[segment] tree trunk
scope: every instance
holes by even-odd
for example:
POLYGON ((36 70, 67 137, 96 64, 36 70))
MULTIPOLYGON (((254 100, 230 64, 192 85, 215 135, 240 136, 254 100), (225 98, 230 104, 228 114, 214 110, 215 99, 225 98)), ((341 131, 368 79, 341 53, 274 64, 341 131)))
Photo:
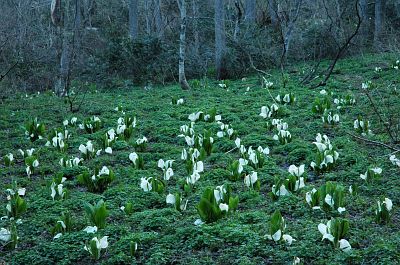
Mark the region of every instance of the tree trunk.
POLYGON ((246 0, 245 3, 245 21, 250 24, 252 24, 256 22, 256 0, 246 0))
POLYGON ((376 0, 375 3, 375 25, 374 40, 374 44, 375 48, 379 50, 380 49, 382 48, 382 42, 384 27, 384 20, 385 14, 384 16, 385 4, 385 0, 376 0))
POLYGON ((278 25, 277 8, 274 0, 268 0, 268 11, 269 15, 271 18, 271 22, 274 27, 276 27, 278 25))
POLYGON ((54 89, 57 96, 63 96, 66 92, 69 69, 71 57, 70 51, 72 35, 70 31, 68 30, 68 26, 71 24, 69 12, 68 11, 70 7, 68 2, 54 1, 53 0, 54 6, 53 3, 51 8, 52 14, 52 19, 54 16, 53 23, 58 26, 59 42, 59 72, 57 78, 55 82, 55 87, 54 89), (59 2, 58 7, 55 7, 57 2, 59 2))
POLYGON ((200 42, 199 33, 198 22, 198 18, 199 12, 197 0, 192 0, 192 4, 193 20, 193 26, 194 44, 194 50, 195 56, 199 56, 200 42))
POLYGON ((69 32, 65 30, 61 30, 62 44, 61 50, 60 65, 60 71, 58 79, 55 84, 55 92, 58 96, 62 96, 65 95, 67 89, 68 83, 68 75, 70 71, 71 52, 71 42, 72 36, 71 32, 69 32))
POLYGON ((361 42, 365 44, 368 39, 369 26, 368 9, 368 0, 360 0, 360 11, 362 20, 362 24, 360 30, 360 34, 361 42))
POLYGON ((62 6, 60 6, 60 10, 62 19, 61 23, 60 32, 60 38, 62 38, 61 44, 60 69, 59 75, 57 80, 55 84, 55 93, 60 96, 64 96, 68 94, 71 76, 71 73, 74 61, 75 54, 75 49, 79 49, 80 45, 81 33, 82 19, 81 14, 82 0, 75 0, 75 2, 72 14, 70 11, 71 7, 66 3, 62 6))
POLYGON ((224 0, 215 0, 215 62, 217 78, 218 80, 225 79, 227 75, 227 73, 224 60, 225 60, 226 46, 225 18, 224 0))
POLYGON ((146 30, 146 34, 149 35, 151 34, 151 14, 150 10, 151 0, 144 0, 145 18, 146 30))
MULTIPOLYGON (((74 40, 75 50, 80 50, 82 33, 83 20, 82 17, 82 7, 83 9, 82 1, 84 0, 75 0, 75 8, 74 29, 73 27, 74 33, 74 40)), ((74 53, 77 54, 79 53, 74 53)))
POLYGON ((129 35, 131 38, 133 40, 137 39, 138 35, 138 0, 129 0, 128 6, 129 10, 129 35))
POLYGON ((233 39, 236 43, 237 42, 240 31, 240 26, 242 18, 242 13, 241 4, 239 0, 237 0, 235 1, 236 13, 237 11, 235 18, 235 26, 234 30, 233 39))
POLYGON ((188 90, 191 88, 190 87, 186 79, 185 72, 185 60, 186 38, 186 5, 185 0, 177 0, 179 9, 180 11, 180 37, 179 58, 179 82, 183 90, 188 90))
POLYGON ((400 18, 400 2, 396 2, 398 3, 395 3, 395 11, 397 18, 400 18))
POLYGON ((162 0, 156 0, 154 1, 155 5, 154 12, 156 31, 157 31, 157 35, 160 39, 164 34, 164 28, 162 16, 161 1, 162 0))
POLYGON ((84 3, 84 23, 86 27, 92 27, 92 16, 95 14, 96 4, 95 0, 85 0, 84 3))
POLYGON ((290 46, 290 44, 292 39, 292 35, 294 28, 296 22, 298 18, 300 9, 302 4, 302 0, 297 0, 296 3, 296 9, 293 11, 296 13, 291 13, 291 15, 288 27, 284 37, 284 42, 285 48, 284 46, 285 52, 285 53, 286 58, 289 52, 290 46))

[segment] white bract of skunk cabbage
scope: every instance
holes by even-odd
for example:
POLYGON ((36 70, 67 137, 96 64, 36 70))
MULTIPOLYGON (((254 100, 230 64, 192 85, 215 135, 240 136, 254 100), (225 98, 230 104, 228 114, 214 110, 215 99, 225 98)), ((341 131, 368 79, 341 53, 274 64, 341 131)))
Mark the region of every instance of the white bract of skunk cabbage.
POLYGON ((146 192, 148 192, 152 190, 151 177, 147 178, 142 177, 141 180, 140 187, 146 192))

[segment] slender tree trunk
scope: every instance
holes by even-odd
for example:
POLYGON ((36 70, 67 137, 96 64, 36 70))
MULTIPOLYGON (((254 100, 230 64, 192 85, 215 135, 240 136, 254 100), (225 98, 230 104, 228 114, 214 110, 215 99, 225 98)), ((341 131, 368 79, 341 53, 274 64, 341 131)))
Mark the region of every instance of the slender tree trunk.
POLYGON ((186 5, 185 0, 177 0, 179 9, 180 11, 180 37, 179 58, 179 82, 183 90, 188 90, 191 88, 190 87, 186 79, 185 72, 185 60, 186 38, 186 5))
POLYGON ((56 95, 61 96, 65 93, 66 86, 67 82, 68 69, 70 57, 69 55, 70 53, 70 42, 69 44, 70 39, 69 32, 65 32, 65 31, 61 29, 60 36, 62 40, 61 41, 61 46, 60 67, 60 71, 57 80, 55 84, 55 91, 56 95))
POLYGON ((225 64, 224 60, 226 51, 226 40, 225 23, 225 19, 224 0, 215 0, 215 60, 217 79, 219 80, 227 78, 227 72, 224 64, 225 64))
POLYGON ((64 6, 60 6, 59 11, 62 13, 61 17, 60 36, 62 39, 61 43, 60 70, 58 78, 55 84, 55 93, 60 96, 64 96, 68 94, 70 84, 72 67, 74 63, 74 59, 76 54, 75 50, 80 48, 81 35, 82 19, 81 12, 82 0, 74 0, 74 8, 70 7, 68 2, 64 2, 64 6), (75 10, 70 13, 70 9, 75 10))
POLYGON ((238 40, 238 36, 240 32, 240 26, 242 18, 242 10, 240 4, 241 4, 239 0, 236 0, 235 2, 236 12, 237 12, 235 17, 235 26, 234 30, 233 39, 235 42, 238 40))
POLYGON ((396 4, 395 2, 395 11, 397 18, 400 18, 400 3, 399 0, 396 4))
MULTIPOLYGON (((82 1, 84 0, 75 0, 75 9, 74 28, 74 32, 75 50, 79 51, 81 46, 82 30, 83 23, 82 12, 82 7, 83 9, 82 1)), ((74 53, 76 54, 80 53, 78 52, 79 53, 74 53)))
POLYGON ((250 24, 252 24, 256 22, 256 0, 246 0, 245 3, 245 21, 250 24))
POLYGON ((362 24, 360 30, 360 32, 361 42, 365 44, 368 39, 369 26, 368 11, 368 0, 360 0, 360 11, 362 20, 362 24))
POLYGON ((192 4, 193 20, 193 26, 194 44, 194 52, 196 56, 199 56, 200 42, 199 33, 198 22, 198 18, 199 12, 197 0, 192 0, 192 4))
POLYGON ((279 22, 277 15, 277 8, 274 0, 268 0, 268 12, 271 18, 271 22, 274 27, 276 27, 278 24, 278 20, 279 22))
POLYGON ((149 35, 151 34, 151 14, 150 10, 151 0, 144 0, 145 16, 146 30, 146 34, 149 35))
POLYGON ((162 16, 161 0, 155 0, 154 2, 155 6, 154 11, 155 23, 157 34, 157 35, 160 39, 164 34, 164 28, 162 16))
POLYGON ((52 22, 58 26, 58 30, 60 42, 59 43, 60 47, 59 50, 59 73, 55 82, 55 92, 57 96, 62 96, 66 93, 68 76, 71 57, 71 45, 72 35, 68 28, 71 19, 70 18, 68 10, 69 8, 69 3, 60 1, 52 1, 52 22))
POLYGON ((84 3, 84 22, 85 26, 90 27, 92 27, 92 16, 94 15, 95 11, 96 4, 95 0, 85 0, 84 3))
POLYGON ((385 16, 384 12, 385 8, 385 0, 375 0, 375 24, 374 41, 374 45, 377 50, 381 49, 384 27, 384 20, 385 16))
POLYGON ((294 13, 291 14, 289 25, 284 37, 284 42, 285 48, 284 46, 285 52, 285 58, 288 55, 292 38, 292 34, 295 26, 295 24, 298 18, 300 9, 302 4, 302 0, 297 0, 296 3, 296 10, 295 8, 294 13))
POLYGON ((129 35, 131 38, 133 40, 137 39, 138 35, 138 0, 129 0, 128 6, 129 10, 129 35))

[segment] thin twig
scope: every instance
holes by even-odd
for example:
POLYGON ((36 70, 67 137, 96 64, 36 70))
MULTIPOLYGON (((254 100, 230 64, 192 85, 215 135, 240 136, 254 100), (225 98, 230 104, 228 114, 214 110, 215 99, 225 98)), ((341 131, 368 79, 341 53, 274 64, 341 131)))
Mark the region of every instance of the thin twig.
POLYGON ((396 140, 392 134, 392 132, 390 126, 384 121, 382 116, 372 98, 368 90, 369 89, 363 89, 364 94, 365 93, 369 100, 372 106, 374 111, 378 116, 380 121, 385 128, 388 134, 394 143, 396 140))
POLYGON ((351 43, 352 39, 358 34, 360 28, 363 21, 361 16, 359 12, 359 0, 356 0, 356 12, 358 20, 355 31, 353 33, 350 37, 348 37, 346 42, 340 47, 333 61, 329 67, 328 67, 325 78, 318 83, 318 84, 311 86, 311 90, 326 85, 328 80, 333 72, 333 71, 338 60, 340 59, 351 43))
MULTIPOLYGON (((265 85, 265 88, 268 92, 270 96, 276 105, 277 104, 278 104, 275 99, 272 95, 268 87, 265 85)), ((263 76, 264 82, 264 84, 266 80, 267 81, 263 76)))
POLYGON ((4 73, 6 74, 0 74, 0 81, 2 81, 8 74, 19 62, 17 60, 12 66, 8 68, 8 70, 4 73))
POLYGON ((226 152, 225 154, 227 154, 239 148, 236 147, 226 152))
POLYGON ((247 52, 248 57, 249 59, 250 67, 259 73, 260 73, 264 75, 271 76, 273 75, 269 74, 266 72, 257 68, 254 64, 254 62, 251 55, 249 55, 251 54, 247 52))
POLYGON ((359 140, 360 140, 364 141, 373 145, 385 147, 386 148, 392 150, 396 152, 400 152, 400 149, 397 149, 397 148, 386 144, 381 142, 375 141, 360 137, 356 135, 352 134, 348 132, 346 132, 346 133, 355 138, 359 140))

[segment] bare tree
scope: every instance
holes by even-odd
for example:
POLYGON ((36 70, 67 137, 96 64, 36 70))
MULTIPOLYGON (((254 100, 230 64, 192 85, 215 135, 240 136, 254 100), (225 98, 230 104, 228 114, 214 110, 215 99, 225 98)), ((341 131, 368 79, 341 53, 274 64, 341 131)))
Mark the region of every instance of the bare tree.
POLYGON ((380 49, 381 47, 383 35, 384 27, 384 22, 385 16, 384 12, 386 3, 386 0, 375 0, 375 21, 374 40, 374 45, 376 49, 380 49))
POLYGON ((193 26, 194 44, 194 52, 195 56, 199 56, 200 42, 199 31, 198 22, 199 10, 197 0, 192 0, 192 4, 193 20, 193 26))
MULTIPOLYGON (((355 0, 355 10, 357 18, 357 22, 356 27, 350 36, 347 37, 342 45, 338 45, 338 49, 336 53, 336 55, 332 62, 323 74, 324 78, 320 82, 315 85, 314 85, 310 88, 315 88, 323 86, 325 86, 331 75, 332 74, 338 60, 342 57, 349 47, 353 39, 359 32, 362 22, 362 18, 360 14, 359 0, 355 0)), ((313 69, 313 73, 315 74, 315 69, 313 69)))
POLYGON ((7 69, 4 74, 1 74, 0 72, 0 81, 2 81, 10 72, 16 65, 17 67, 18 61, 16 62, 7 69))
POLYGON ((226 50, 226 40, 225 21, 225 17, 224 0, 215 0, 215 60, 217 79, 220 80, 226 78, 227 73, 225 68, 224 61, 226 50))
POLYGON ((96 6, 96 0, 85 0, 84 3, 84 21, 85 26, 90 28, 92 27, 92 23, 93 15, 95 14, 96 6))
POLYGON ((51 8, 52 21, 58 23, 59 37, 61 38, 61 48, 59 64, 60 70, 55 86, 55 93, 60 96, 69 96, 69 89, 71 78, 71 73, 74 61, 74 58, 76 54, 75 49, 80 47, 81 33, 82 22, 81 13, 81 0, 74 0, 74 4, 68 1, 65 2, 63 6, 59 0, 60 6, 56 5, 58 0, 53 0, 51 8), (60 16, 60 20, 54 19, 60 16))
POLYGON ((255 23, 256 19, 256 0, 246 0, 245 3, 245 21, 248 23, 255 23))
POLYGON ((186 79, 185 70, 185 60, 186 38, 186 4, 185 0, 177 0, 179 9, 180 11, 180 36, 179 57, 179 82, 183 90, 188 90, 191 88, 190 87, 186 79))
POLYGON ((369 28, 368 9, 368 0, 360 0, 360 13, 362 20, 362 24, 360 30, 360 34, 363 39, 362 42, 368 37, 369 28))
POLYGON ((275 26, 277 26, 278 22, 278 19, 276 11, 277 9, 276 4, 274 0, 268 0, 267 6, 269 17, 270 15, 272 25, 275 26))
POLYGON ((64 95, 67 89, 68 83, 68 75, 70 72, 69 66, 72 55, 71 52, 71 33, 66 27, 69 21, 68 10, 68 4, 67 2, 62 5, 60 0, 53 0, 51 6, 51 14, 52 22, 58 27, 59 37, 61 39, 60 44, 60 48, 61 52, 59 52, 60 56, 59 61, 59 72, 58 77, 55 83, 55 93, 60 96, 64 95))
POLYGON ((138 0, 129 0, 128 6, 129 10, 129 35, 134 41, 138 36, 138 0))
POLYGON ((151 31, 151 0, 144 0, 144 8, 145 18, 146 30, 146 34, 150 35, 151 31))
POLYGON ((155 24, 156 28, 157 36, 161 38, 164 34, 164 27, 162 15, 162 11, 161 0, 155 0, 154 3, 155 4, 154 9, 155 24))
POLYGON ((297 19, 298 19, 303 0, 294 0, 294 8, 291 8, 291 5, 286 5, 289 7, 289 11, 283 10, 281 5, 277 5, 277 11, 276 16, 278 20, 281 33, 281 38, 283 43, 283 47, 282 56, 281 60, 286 60, 289 51, 292 38, 292 34, 293 34, 297 19))
POLYGON ((235 26, 234 30, 233 39, 235 42, 238 40, 238 36, 240 32, 240 25, 242 21, 243 14, 241 5, 241 1, 237 0, 236 0, 234 4, 235 4, 236 9, 235 22, 235 26))

